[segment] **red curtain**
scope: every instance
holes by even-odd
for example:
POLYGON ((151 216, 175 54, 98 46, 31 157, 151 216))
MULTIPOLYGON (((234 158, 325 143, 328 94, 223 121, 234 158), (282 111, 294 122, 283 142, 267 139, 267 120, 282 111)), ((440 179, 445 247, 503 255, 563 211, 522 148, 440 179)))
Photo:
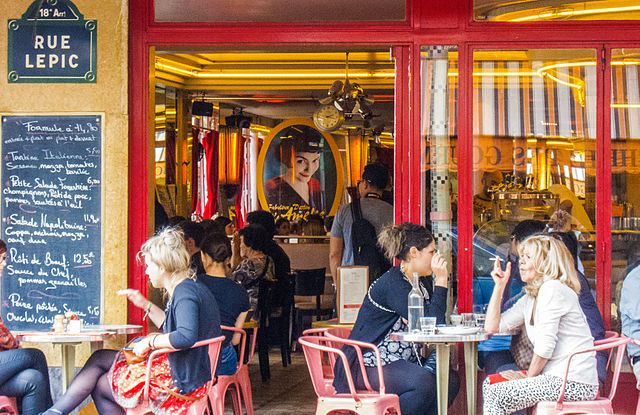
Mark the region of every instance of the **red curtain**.
POLYGON ((243 192, 245 177, 245 147, 246 139, 242 133, 242 129, 240 129, 238 133, 239 134, 238 147, 239 162, 238 165, 239 172, 238 173, 238 189, 235 196, 235 213, 236 211, 235 225, 236 229, 240 229, 244 227, 245 224, 244 217, 242 210, 243 192))
POLYGON ((196 127, 192 127, 192 153, 191 164, 192 168, 191 173, 191 200, 192 198, 191 211, 193 212, 197 212, 199 183, 198 178, 199 171, 198 166, 201 155, 200 156, 200 151, 201 147, 199 137, 200 129, 196 127))
POLYGON ((202 214, 203 218, 209 219, 217 212, 218 204, 219 158, 218 146, 219 134, 217 131, 207 131, 202 141, 205 154, 206 166, 206 172, 205 177, 208 179, 206 188, 207 192, 206 202, 202 214))

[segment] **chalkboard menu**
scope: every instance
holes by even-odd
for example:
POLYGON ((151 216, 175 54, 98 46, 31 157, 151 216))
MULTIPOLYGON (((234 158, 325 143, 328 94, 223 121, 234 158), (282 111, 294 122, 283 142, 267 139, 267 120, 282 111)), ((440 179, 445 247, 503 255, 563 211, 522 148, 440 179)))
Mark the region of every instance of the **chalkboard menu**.
POLYGON ((1 293, 1 314, 7 326, 14 330, 47 330, 52 326, 54 316, 71 310, 87 323, 99 323, 101 308, 101 167, 102 117, 98 115, 0 115, 1 125, 1 236, 8 246, 6 266, 2 272, 1 293))

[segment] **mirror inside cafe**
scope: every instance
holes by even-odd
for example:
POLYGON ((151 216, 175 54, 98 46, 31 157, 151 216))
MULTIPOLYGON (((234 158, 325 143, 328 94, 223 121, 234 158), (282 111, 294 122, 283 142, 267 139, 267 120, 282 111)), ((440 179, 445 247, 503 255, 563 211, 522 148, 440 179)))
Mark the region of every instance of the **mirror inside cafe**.
MULTIPOLYGON (((276 237, 290 257, 292 269, 326 268, 329 274, 329 239, 326 228, 340 205, 349 202, 367 163, 380 162, 393 172, 394 90, 395 71, 389 48, 363 48, 351 50, 330 48, 322 51, 299 48, 250 51, 202 50, 156 50, 153 76, 155 81, 155 228, 177 217, 212 219, 226 216, 237 229, 245 225, 247 213, 258 209, 270 211, 280 228, 276 237), (306 140, 300 154, 291 153, 288 143, 301 139, 306 140)), ((387 188, 388 201, 392 204, 392 187, 387 188)))

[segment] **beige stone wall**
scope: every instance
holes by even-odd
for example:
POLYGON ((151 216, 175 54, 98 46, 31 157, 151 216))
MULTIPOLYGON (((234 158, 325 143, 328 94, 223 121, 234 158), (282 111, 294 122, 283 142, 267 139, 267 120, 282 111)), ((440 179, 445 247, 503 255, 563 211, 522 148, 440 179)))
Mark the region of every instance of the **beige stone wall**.
MULTIPOLYGON (((107 324, 126 323, 127 313, 126 299, 116 296, 116 291, 126 287, 128 271, 127 263, 128 171, 128 4, 126 0, 116 1, 72 0, 84 18, 97 20, 97 84, 8 84, 7 79, 7 18, 20 18, 31 4, 31 0, 0 1, 0 12, 3 27, 0 31, 0 113, 25 113, 34 114, 54 112, 61 113, 99 112, 103 114, 103 147, 102 228, 103 322, 107 324)), ((44 350, 50 366, 60 366, 60 349, 35 345, 44 350)), ((77 349, 76 365, 81 367, 89 355, 89 344, 84 344, 77 349)), ((107 341, 105 346, 121 343, 124 339, 107 341)))

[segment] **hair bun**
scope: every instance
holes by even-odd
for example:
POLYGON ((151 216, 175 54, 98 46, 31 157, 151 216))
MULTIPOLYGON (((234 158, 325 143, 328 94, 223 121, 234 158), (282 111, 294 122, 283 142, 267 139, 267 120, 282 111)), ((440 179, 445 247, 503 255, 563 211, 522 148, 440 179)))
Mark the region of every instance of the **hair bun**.
POLYGON ((160 235, 163 244, 170 248, 174 249, 179 247, 183 243, 183 239, 180 233, 174 229, 164 229, 160 235))

